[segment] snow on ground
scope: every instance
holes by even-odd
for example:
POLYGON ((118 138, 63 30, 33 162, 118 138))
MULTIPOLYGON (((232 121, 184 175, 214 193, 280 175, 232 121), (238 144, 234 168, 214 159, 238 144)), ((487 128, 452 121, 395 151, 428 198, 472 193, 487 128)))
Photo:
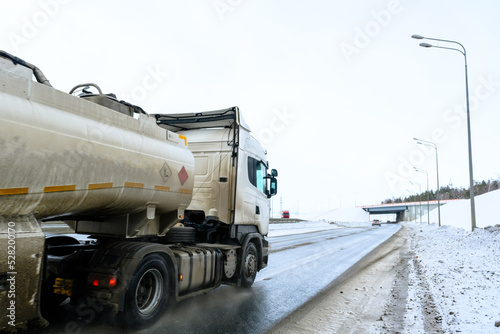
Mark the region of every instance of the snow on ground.
MULTIPOLYGON (((500 333, 500 314, 500 225, 484 229, 479 228, 472 232, 449 226, 438 227, 435 223, 430 225, 424 224, 410 223, 406 225, 413 230, 413 251, 414 259, 409 261, 410 265, 410 276, 420 276, 426 289, 430 294, 436 309, 441 316, 437 321, 442 322, 444 333, 500 333)), ((408 291, 406 329, 411 333, 420 331, 424 317, 424 312, 415 312, 415 290, 423 287, 411 286, 408 291)))
MULTIPOLYGON (((412 223, 408 225, 415 233, 413 245, 414 261, 409 261, 410 277, 418 276, 430 293, 438 311, 441 316, 442 325, 445 332, 482 333, 500 333, 500 328, 495 327, 495 322, 500 326, 500 218, 497 210, 500 200, 500 190, 497 190, 475 197, 476 221, 477 229, 471 233, 470 200, 460 200, 441 206, 441 226, 412 223), (497 224, 498 228, 490 228, 497 224)), ((407 315, 407 323, 413 331, 418 331, 419 317, 415 314, 423 314, 416 309, 415 298, 408 297, 409 309, 407 315)), ((438 222, 438 209, 430 211, 430 222, 438 222)), ((409 287, 409 297, 413 293, 422 293, 422 288, 415 285, 409 287)))
MULTIPOLYGON (((487 227, 485 226, 500 224, 500 213, 497 211, 500 204, 500 190, 495 190, 479 196, 475 196, 476 223, 477 227, 487 227)), ((441 206, 441 225, 448 225, 464 229, 470 231, 471 227, 470 200, 461 200, 450 203, 441 206)), ((430 212, 430 222, 438 222, 438 210, 435 209, 430 212)))

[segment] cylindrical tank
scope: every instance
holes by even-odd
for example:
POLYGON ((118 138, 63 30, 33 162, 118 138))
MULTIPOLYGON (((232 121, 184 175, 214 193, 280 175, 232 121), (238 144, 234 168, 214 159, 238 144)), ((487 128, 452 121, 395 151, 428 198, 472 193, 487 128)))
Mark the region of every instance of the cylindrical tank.
POLYGON ((150 205, 154 206, 158 215, 176 211, 178 207, 189 205, 192 195, 194 175, 194 161, 192 153, 188 150, 186 138, 158 127, 155 118, 144 114, 138 119, 32 81, 32 70, 14 64, 9 60, 0 57, 0 216, 33 215, 37 218, 59 215, 111 217, 143 211, 150 205))

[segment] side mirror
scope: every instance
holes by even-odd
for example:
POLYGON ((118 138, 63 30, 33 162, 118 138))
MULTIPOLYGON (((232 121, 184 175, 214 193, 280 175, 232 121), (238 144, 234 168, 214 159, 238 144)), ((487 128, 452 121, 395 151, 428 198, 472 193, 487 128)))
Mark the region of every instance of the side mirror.
POLYGON ((273 177, 277 177, 278 175, 278 171, 276 169, 272 169, 271 172, 271 176, 273 177))
POLYGON ((273 177, 272 177, 270 181, 270 188, 268 194, 268 198, 269 198, 277 194, 277 179, 273 177))

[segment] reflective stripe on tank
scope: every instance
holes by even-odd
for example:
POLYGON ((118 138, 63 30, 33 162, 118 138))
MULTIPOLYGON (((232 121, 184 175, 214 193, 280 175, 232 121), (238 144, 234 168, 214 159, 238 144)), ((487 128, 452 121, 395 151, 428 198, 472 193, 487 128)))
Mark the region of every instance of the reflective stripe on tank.
POLYGON ((28 194, 29 187, 24 187, 22 188, 12 188, 0 189, 0 196, 3 195, 11 195, 24 194, 28 194))
POLYGON ((124 187, 133 188, 144 188, 144 184, 142 183, 129 182, 125 182, 124 187))
POLYGON ((44 192, 46 193, 57 192, 68 191, 72 191, 76 190, 76 185, 63 185, 59 186, 47 186, 44 188, 44 192))
POLYGON ((113 183, 111 182, 107 183, 101 183, 89 184, 88 187, 89 190, 98 189, 106 189, 111 188, 113 187, 113 183))
MULTIPOLYGON (((46 193, 62 192, 82 190, 83 189, 76 189, 76 185, 62 185, 58 186, 45 186, 43 192, 46 193)), ((6 188, 0 189, 0 196, 9 195, 16 195, 29 194, 29 187, 21 187, 17 188, 6 188)), ((113 188, 113 182, 107 183, 93 183, 88 185, 88 190, 111 189, 113 188)), ((143 189, 145 188, 143 183, 125 182, 123 187, 130 188, 134 188, 143 189)), ((155 185, 153 190, 159 191, 163 191, 167 192, 171 191, 171 187, 165 186, 155 185)), ((192 194, 194 190, 180 188, 177 192, 184 194, 192 194)))

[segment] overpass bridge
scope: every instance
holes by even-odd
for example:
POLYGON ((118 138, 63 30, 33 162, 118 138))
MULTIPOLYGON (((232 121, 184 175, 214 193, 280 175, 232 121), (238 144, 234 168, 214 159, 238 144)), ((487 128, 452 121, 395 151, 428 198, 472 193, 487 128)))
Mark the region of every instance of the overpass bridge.
MULTIPOLYGON (((366 211, 371 215, 392 214, 396 214, 396 221, 410 221, 417 220, 421 218, 422 222, 427 222, 427 213, 429 208, 430 212, 438 207, 437 201, 429 201, 429 204, 425 201, 413 202, 397 203, 374 205, 361 206, 362 209, 366 211)), ((447 203, 452 202, 457 200, 440 200, 440 205, 442 206, 447 203)))

